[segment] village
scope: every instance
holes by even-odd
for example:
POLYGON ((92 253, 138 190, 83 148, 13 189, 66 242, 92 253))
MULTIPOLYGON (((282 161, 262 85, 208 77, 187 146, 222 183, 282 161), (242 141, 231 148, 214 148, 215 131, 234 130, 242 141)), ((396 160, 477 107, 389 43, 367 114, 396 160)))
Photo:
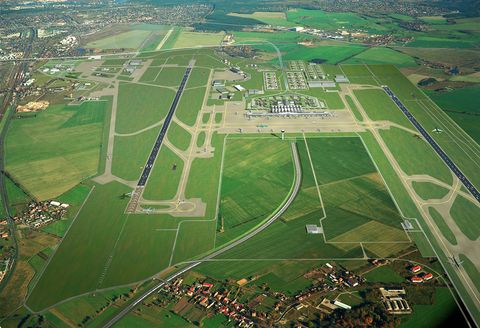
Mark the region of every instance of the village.
MULTIPOLYGON (((352 304, 342 299, 342 295, 355 294, 367 290, 375 299, 375 303, 379 305, 386 315, 407 315, 413 313, 412 301, 407 295, 412 288, 423 288, 421 285, 434 280, 434 275, 421 265, 411 262, 404 264, 396 263, 405 282, 393 285, 371 282, 364 277, 364 273, 386 266, 392 266, 392 261, 384 259, 372 259, 357 272, 353 272, 336 263, 327 263, 311 269, 302 276, 312 283, 304 289, 293 294, 273 289, 262 279, 262 275, 244 278, 237 281, 219 280, 194 274, 193 278, 189 275, 177 278, 160 289, 154 298, 144 302, 143 306, 150 308, 160 307, 168 309, 191 323, 199 325, 205 317, 209 318, 222 314, 228 323, 238 327, 266 327, 275 324, 285 325, 294 323, 304 327, 297 320, 302 319, 308 321, 310 316, 316 313, 325 319, 339 311, 346 314, 351 310, 362 306, 363 302, 352 304)), ((142 309, 136 313, 141 315, 142 309)))

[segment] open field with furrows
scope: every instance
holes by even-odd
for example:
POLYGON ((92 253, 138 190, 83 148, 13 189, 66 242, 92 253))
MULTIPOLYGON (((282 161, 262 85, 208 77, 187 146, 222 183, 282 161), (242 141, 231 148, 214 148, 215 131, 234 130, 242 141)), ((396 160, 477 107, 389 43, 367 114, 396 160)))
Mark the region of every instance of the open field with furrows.
POLYGON ((422 138, 417 138, 412 133, 396 128, 392 128, 389 130, 380 131, 380 134, 388 147, 401 167, 407 175, 423 174, 427 174, 448 184, 452 184, 453 180, 452 175, 449 169, 441 160, 428 143, 422 138))
POLYGON ((139 179, 140 175, 158 135, 161 125, 141 133, 131 136, 119 136, 115 137, 112 167, 112 173, 121 178, 129 180, 135 180, 139 179))
POLYGON ((143 196, 145 199, 152 200, 168 200, 174 198, 177 192, 184 165, 183 160, 171 150, 163 144, 160 150, 145 189, 143 196))
POLYGON ((187 48, 203 46, 214 46, 219 45, 225 36, 225 32, 211 33, 202 33, 198 32, 182 31, 176 39, 175 44, 174 42, 173 48, 187 48))
POLYGON ((106 38, 91 42, 86 45, 87 48, 108 49, 123 49, 121 48, 130 49, 137 49, 143 42, 151 33, 150 31, 140 30, 133 30, 127 32, 107 37, 106 38))
MULTIPOLYGON (((247 231, 271 215, 287 196, 292 185, 294 176, 292 157, 289 144, 276 138, 263 139, 240 138, 236 139, 227 139, 221 190, 221 202, 219 215, 224 221, 224 231, 217 236, 218 243, 224 242, 247 231)), ((217 228, 220 229, 220 221, 217 228)))
POLYGON ((116 133, 133 133, 157 123, 165 117, 175 96, 175 92, 172 90, 158 87, 127 83, 121 83, 119 89, 116 128, 116 133))
POLYGON ((110 97, 104 101, 94 102, 87 102, 79 106, 52 105, 44 111, 28 118, 14 120, 11 125, 6 140, 6 171, 19 183, 38 199, 47 199, 55 197, 74 187, 79 182, 95 174, 98 168, 102 134, 104 125, 109 118, 111 106, 110 97))

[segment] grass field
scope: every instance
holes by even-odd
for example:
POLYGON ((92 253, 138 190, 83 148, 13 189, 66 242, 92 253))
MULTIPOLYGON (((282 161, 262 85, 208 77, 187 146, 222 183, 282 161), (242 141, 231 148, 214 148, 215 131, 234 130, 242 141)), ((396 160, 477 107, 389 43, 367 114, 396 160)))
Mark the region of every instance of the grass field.
POLYGON ((175 94, 173 90, 152 86, 127 83, 120 83, 116 124, 116 133, 132 133, 152 125, 163 119, 166 115, 174 98, 175 94))
POLYGON ((178 157, 175 153, 166 146, 162 146, 160 150, 156 161, 148 181, 143 195, 145 199, 152 200, 165 200, 172 199, 176 194, 183 169, 184 164, 182 159, 178 157), (174 170, 174 165, 176 166, 174 170))
POLYGON ((376 268, 364 275, 368 282, 394 283, 401 283, 405 281, 405 279, 398 274, 392 267, 388 266, 381 266, 376 268))
POLYGON ((6 169, 12 177, 37 198, 42 200, 56 197, 73 187, 81 181, 96 174, 99 162, 100 146, 104 123, 109 115, 111 103, 109 98, 104 101, 94 102, 86 102, 79 106, 52 105, 43 112, 39 113, 34 117, 26 119, 13 120, 6 139, 6 169))
POLYGON ((217 239, 221 243, 248 230, 269 216, 282 202, 288 194, 293 180, 293 166, 289 144, 278 139, 239 139, 227 139, 222 181, 220 215, 224 220, 225 233, 220 233, 217 239))
POLYGON ((420 182, 414 181, 413 180, 412 185, 415 191, 421 198, 425 200, 434 199, 440 199, 447 195, 449 191, 449 190, 432 183, 428 182, 420 182))
POLYGON ((190 144, 192 138, 191 134, 176 123, 172 121, 169 127, 167 136, 169 141, 176 147, 181 150, 183 151, 187 150, 190 144))
POLYGON ((123 48, 128 49, 135 49, 139 48, 145 39, 150 35, 151 31, 139 30, 131 30, 133 31, 124 32, 117 35, 111 36, 106 38, 91 42, 86 45, 87 48, 108 49, 119 49, 123 48))
POLYGON ((460 321, 451 320, 452 324, 454 322, 458 323, 464 320, 458 312, 458 308, 453 297, 447 287, 437 287, 435 293, 434 304, 430 305, 413 305, 413 314, 403 319, 399 327, 404 328, 433 327, 441 327, 452 316, 456 315, 460 321))
POLYGON ((478 219, 480 215, 480 208, 477 203, 473 203, 466 199, 461 196, 457 196, 451 208, 450 213, 462 232, 471 240, 477 240, 480 235, 480 223, 478 219))
POLYGON ((414 58, 408 55, 386 47, 373 47, 351 58, 343 63, 350 64, 392 64, 401 67, 417 66, 414 58))
POLYGON ((176 39, 175 44, 174 42, 173 48, 186 48, 204 46, 210 46, 219 45, 225 36, 225 32, 211 33, 203 33, 186 31, 182 31, 176 39))
POLYGON ((410 133, 397 128, 392 128, 389 130, 380 131, 381 136, 400 165, 407 175, 423 174, 427 174, 448 184, 452 184, 453 180, 451 172, 438 156, 427 142, 422 139, 417 139, 410 133))
POLYGON ((360 112, 350 96, 346 94, 345 98, 354 116, 357 120, 358 121, 362 122, 363 120, 363 118, 360 112))
POLYGON ((370 119, 375 121, 384 120, 388 120, 408 128, 413 129, 411 124, 401 111, 397 108, 395 104, 383 90, 373 89, 371 90, 355 90, 354 94, 366 112, 370 119))
POLYGON ((31 308, 38 310, 68 297, 80 294, 96 288, 103 270, 104 266, 114 247, 116 238, 110 238, 119 234, 125 219, 123 212, 128 200, 119 197, 130 189, 115 182, 102 186, 97 186, 91 195, 91 199, 86 203, 74 224, 53 257, 29 298, 28 303, 31 308), (104 206, 107 202, 110 206, 104 206), (57 274, 62 271, 62 275, 57 274))
POLYGON ((446 222, 442 215, 434 208, 430 206, 429 211, 429 212, 432 218, 444 237, 453 245, 457 245, 457 241, 455 236, 454 234, 449 227, 446 222))
POLYGON ((201 87, 199 88, 190 89, 184 91, 177 107, 175 115, 184 123, 192 127, 195 124, 198 113, 201 109, 206 91, 206 87, 201 87))
POLYGON ((120 137, 118 136, 115 138, 112 167, 112 173, 121 178, 128 180, 136 180, 139 178, 143 168, 158 135, 158 133, 161 127, 153 128, 142 133, 126 137, 120 137))
POLYGON ((428 94, 435 103, 439 106, 478 143, 480 143, 480 110, 475 101, 480 95, 480 87, 472 86, 446 92, 429 92, 428 94))

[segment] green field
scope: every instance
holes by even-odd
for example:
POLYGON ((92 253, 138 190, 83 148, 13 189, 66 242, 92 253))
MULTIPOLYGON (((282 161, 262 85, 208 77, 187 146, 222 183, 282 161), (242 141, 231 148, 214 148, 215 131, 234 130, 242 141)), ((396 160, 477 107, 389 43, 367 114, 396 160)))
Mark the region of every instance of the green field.
POLYGON ((174 198, 177 192, 179 182, 182 174, 184 163, 182 159, 177 156, 174 152, 164 145, 161 148, 158 155, 158 159, 156 160, 143 195, 147 200, 168 200, 174 198), (174 170, 174 165, 176 166, 174 170))
POLYGON ((112 167, 112 173, 121 178, 128 180, 137 180, 140 176, 140 175, 158 135, 158 133, 161 127, 153 128, 142 133, 131 136, 123 137, 116 136, 115 138, 112 167))
POLYGON ((414 181, 413 180, 412 185, 415 191, 421 198, 425 200, 434 199, 440 199, 444 197, 448 194, 449 190, 447 189, 432 183, 428 182, 420 182, 414 181))
POLYGON ((293 181, 293 166, 289 144, 278 139, 239 139, 227 139, 221 190, 220 216, 223 217, 225 232, 218 235, 217 239, 220 244, 250 229, 272 214, 287 196, 293 181), (277 192, 272 193, 273 189, 277 192))
POLYGON ((112 36, 88 43, 86 46, 87 48, 106 49, 123 49, 121 48, 130 49, 135 49, 139 48, 145 39, 150 35, 151 31, 139 30, 134 30, 125 32, 112 36))
POLYGON ((169 141, 176 147, 181 150, 183 151, 187 150, 190 144, 192 138, 191 134, 176 123, 172 121, 169 127, 167 136, 169 141))
POLYGON ((390 150, 404 171, 408 175, 423 174, 427 174, 448 184, 452 184, 453 182, 452 174, 448 168, 441 160, 428 143, 422 139, 417 139, 413 134, 398 128, 392 128, 389 130, 383 130, 379 132, 390 150))
POLYGON ((453 245, 457 245, 457 241, 455 236, 454 234, 449 227, 446 222, 442 215, 434 208, 433 207, 429 207, 429 211, 430 215, 441 232, 444 237, 453 245))
POLYGON ((189 48, 194 47, 205 46, 220 45, 221 41, 222 41, 225 34, 224 32, 212 33, 203 33, 186 31, 182 31, 175 41, 173 48, 189 48))
POLYGON ((350 64, 390 64, 395 65, 400 67, 404 67, 417 66, 417 65, 413 57, 410 56, 387 47, 373 47, 351 58, 343 63, 350 64))
POLYGON ((203 101, 206 91, 206 87, 197 88, 186 90, 183 93, 176 110, 176 117, 180 119, 184 123, 190 126, 194 125, 196 121, 198 113, 202 107, 203 101))
POLYGON ((53 105, 44 111, 31 118, 14 120, 12 122, 6 140, 6 169, 8 173, 34 196, 41 200, 55 197, 74 187, 78 183, 96 174, 99 163, 99 157, 104 124, 109 117, 111 103, 109 98, 104 101, 92 102, 86 102, 79 106, 53 105))
POLYGON ((383 90, 375 89, 370 90, 355 90, 354 94, 366 112, 370 119, 375 121, 388 120, 392 122, 408 128, 413 129, 411 124, 401 111, 397 108, 395 104, 383 90))
POLYGON ((376 268, 364 275, 368 282, 394 283, 402 283, 406 280, 398 274, 392 267, 388 266, 381 266, 376 268))
POLYGON ((169 89, 153 86, 142 85, 122 82, 119 89, 116 125, 116 132, 125 134, 132 133, 150 126, 162 120, 166 115, 175 96, 175 92, 169 89))
POLYGON ((466 199, 461 196, 457 196, 451 208, 450 213, 452 217, 462 232, 471 240, 477 240, 480 235, 480 223, 478 219, 480 215, 480 208, 476 202, 470 201, 466 199))
MULTIPOLYGON (((456 315, 460 321, 456 321, 456 325, 464 320, 458 312, 458 308, 455 301, 448 288, 444 287, 437 287, 435 293, 434 304, 430 305, 413 305, 413 313, 404 319, 399 327, 403 328, 436 327, 441 327, 452 315, 456 315)), ((451 321, 455 323, 455 320, 451 321)))

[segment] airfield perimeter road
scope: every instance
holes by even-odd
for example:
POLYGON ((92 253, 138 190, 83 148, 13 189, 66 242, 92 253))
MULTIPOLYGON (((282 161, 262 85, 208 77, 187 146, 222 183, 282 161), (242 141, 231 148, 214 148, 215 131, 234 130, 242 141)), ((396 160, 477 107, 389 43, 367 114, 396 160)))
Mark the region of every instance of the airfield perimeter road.
POLYGON ((396 104, 409 120, 422 135, 432 147, 435 151, 455 175, 459 178, 462 183, 476 199, 476 200, 480 202, 480 193, 476 188, 460 170, 455 164, 428 133, 422 126, 401 102, 395 95, 392 91, 388 86, 381 86, 388 95, 396 104))
POLYGON ((295 142, 292 142, 291 145, 295 171, 295 182, 292 191, 287 199, 269 219, 245 235, 221 248, 198 260, 190 263, 179 271, 173 274, 150 289, 145 292, 133 302, 131 303, 104 325, 105 328, 111 327, 131 311, 139 304, 148 297, 157 291, 167 283, 204 262, 209 260, 228 251, 250 239, 259 233, 264 230, 284 214, 298 194, 301 185, 302 175, 301 164, 299 158, 298 151, 295 142))

